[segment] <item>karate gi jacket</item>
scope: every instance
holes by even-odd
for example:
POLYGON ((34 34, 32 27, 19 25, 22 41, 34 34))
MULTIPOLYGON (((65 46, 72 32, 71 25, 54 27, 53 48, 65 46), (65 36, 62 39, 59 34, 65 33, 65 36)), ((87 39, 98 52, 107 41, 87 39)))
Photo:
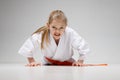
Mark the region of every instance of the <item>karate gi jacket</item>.
POLYGON ((48 45, 46 44, 44 44, 44 49, 41 49, 41 42, 42 36, 42 32, 40 33, 36 33, 31 36, 27 39, 19 50, 18 53, 24 56, 29 57, 33 57, 35 53, 36 50, 40 50, 40 53, 38 54, 42 54, 41 58, 41 62, 44 64, 48 63, 47 62, 44 57, 47 57, 55 60, 64 61, 69 60, 71 57, 72 59, 72 57, 74 53, 74 49, 77 50, 80 56, 79 55, 79 59, 84 60, 86 55, 86 54, 90 52, 90 50, 87 43, 76 31, 69 27, 66 27, 65 32, 61 35, 58 45, 56 43, 52 35, 49 32, 49 40, 50 40, 48 45))

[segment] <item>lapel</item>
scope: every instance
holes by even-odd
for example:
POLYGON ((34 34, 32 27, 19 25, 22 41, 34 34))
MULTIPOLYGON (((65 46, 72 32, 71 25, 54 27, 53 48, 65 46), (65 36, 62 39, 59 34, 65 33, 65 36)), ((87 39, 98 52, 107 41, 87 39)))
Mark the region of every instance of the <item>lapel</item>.
POLYGON ((63 43, 65 39, 64 38, 64 32, 60 39, 58 45, 56 43, 52 35, 50 33, 50 37, 51 41, 50 39, 51 43, 51 44, 54 49, 54 57, 53 55, 52 59, 58 59, 63 53, 64 45, 63 44, 65 43, 63 43))

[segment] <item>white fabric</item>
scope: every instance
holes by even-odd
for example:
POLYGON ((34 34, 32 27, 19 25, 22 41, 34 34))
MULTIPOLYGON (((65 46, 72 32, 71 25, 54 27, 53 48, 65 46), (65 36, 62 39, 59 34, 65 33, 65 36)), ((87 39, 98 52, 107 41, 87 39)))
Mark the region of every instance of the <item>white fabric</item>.
POLYGON ((59 41, 58 47, 56 44, 51 34, 49 35, 50 43, 48 46, 45 46, 45 50, 44 48, 42 51, 40 47, 41 41, 41 33, 34 34, 29 38, 28 38, 18 52, 19 53, 24 56, 29 57, 33 57, 33 55, 35 52, 33 51, 37 50, 35 49, 39 47, 39 51, 40 49, 41 51, 40 55, 41 53, 43 56, 41 56, 41 59, 44 59, 44 56, 54 59, 55 60, 63 61, 68 60, 73 56, 73 48, 77 50, 79 52, 80 56, 79 60, 80 59, 82 60, 84 59, 86 54, 89 52, 89 48, 88 45, 83 38, 76 33, 72 28, 68 27, 67 27, 64 33, 61 37, 59 41))

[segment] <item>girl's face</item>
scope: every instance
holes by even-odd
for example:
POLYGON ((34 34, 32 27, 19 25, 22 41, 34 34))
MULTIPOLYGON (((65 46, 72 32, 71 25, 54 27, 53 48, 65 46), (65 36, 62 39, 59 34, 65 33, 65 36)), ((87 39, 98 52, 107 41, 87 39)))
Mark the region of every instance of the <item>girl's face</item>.
POLYGON ((50 32, 55 40, 59 40, 61 36, 64 32, 66 27, 65 23, 61 20, 54 20, 48 25, 49 27, 50 32))

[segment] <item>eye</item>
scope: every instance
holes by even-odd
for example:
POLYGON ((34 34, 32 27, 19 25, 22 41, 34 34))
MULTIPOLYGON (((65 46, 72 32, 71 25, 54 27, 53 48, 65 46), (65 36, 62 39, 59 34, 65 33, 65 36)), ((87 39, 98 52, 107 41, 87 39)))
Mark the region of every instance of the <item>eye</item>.
POLYGON ((55 26, 52 26, 52 28, 55 28, 55 26))
POLYGON ((58 29, 54 26, 51 27, 55 30, 58 29))
POLYGON ((64 27, 60 27, 60 29, 64 29, 64 27))

